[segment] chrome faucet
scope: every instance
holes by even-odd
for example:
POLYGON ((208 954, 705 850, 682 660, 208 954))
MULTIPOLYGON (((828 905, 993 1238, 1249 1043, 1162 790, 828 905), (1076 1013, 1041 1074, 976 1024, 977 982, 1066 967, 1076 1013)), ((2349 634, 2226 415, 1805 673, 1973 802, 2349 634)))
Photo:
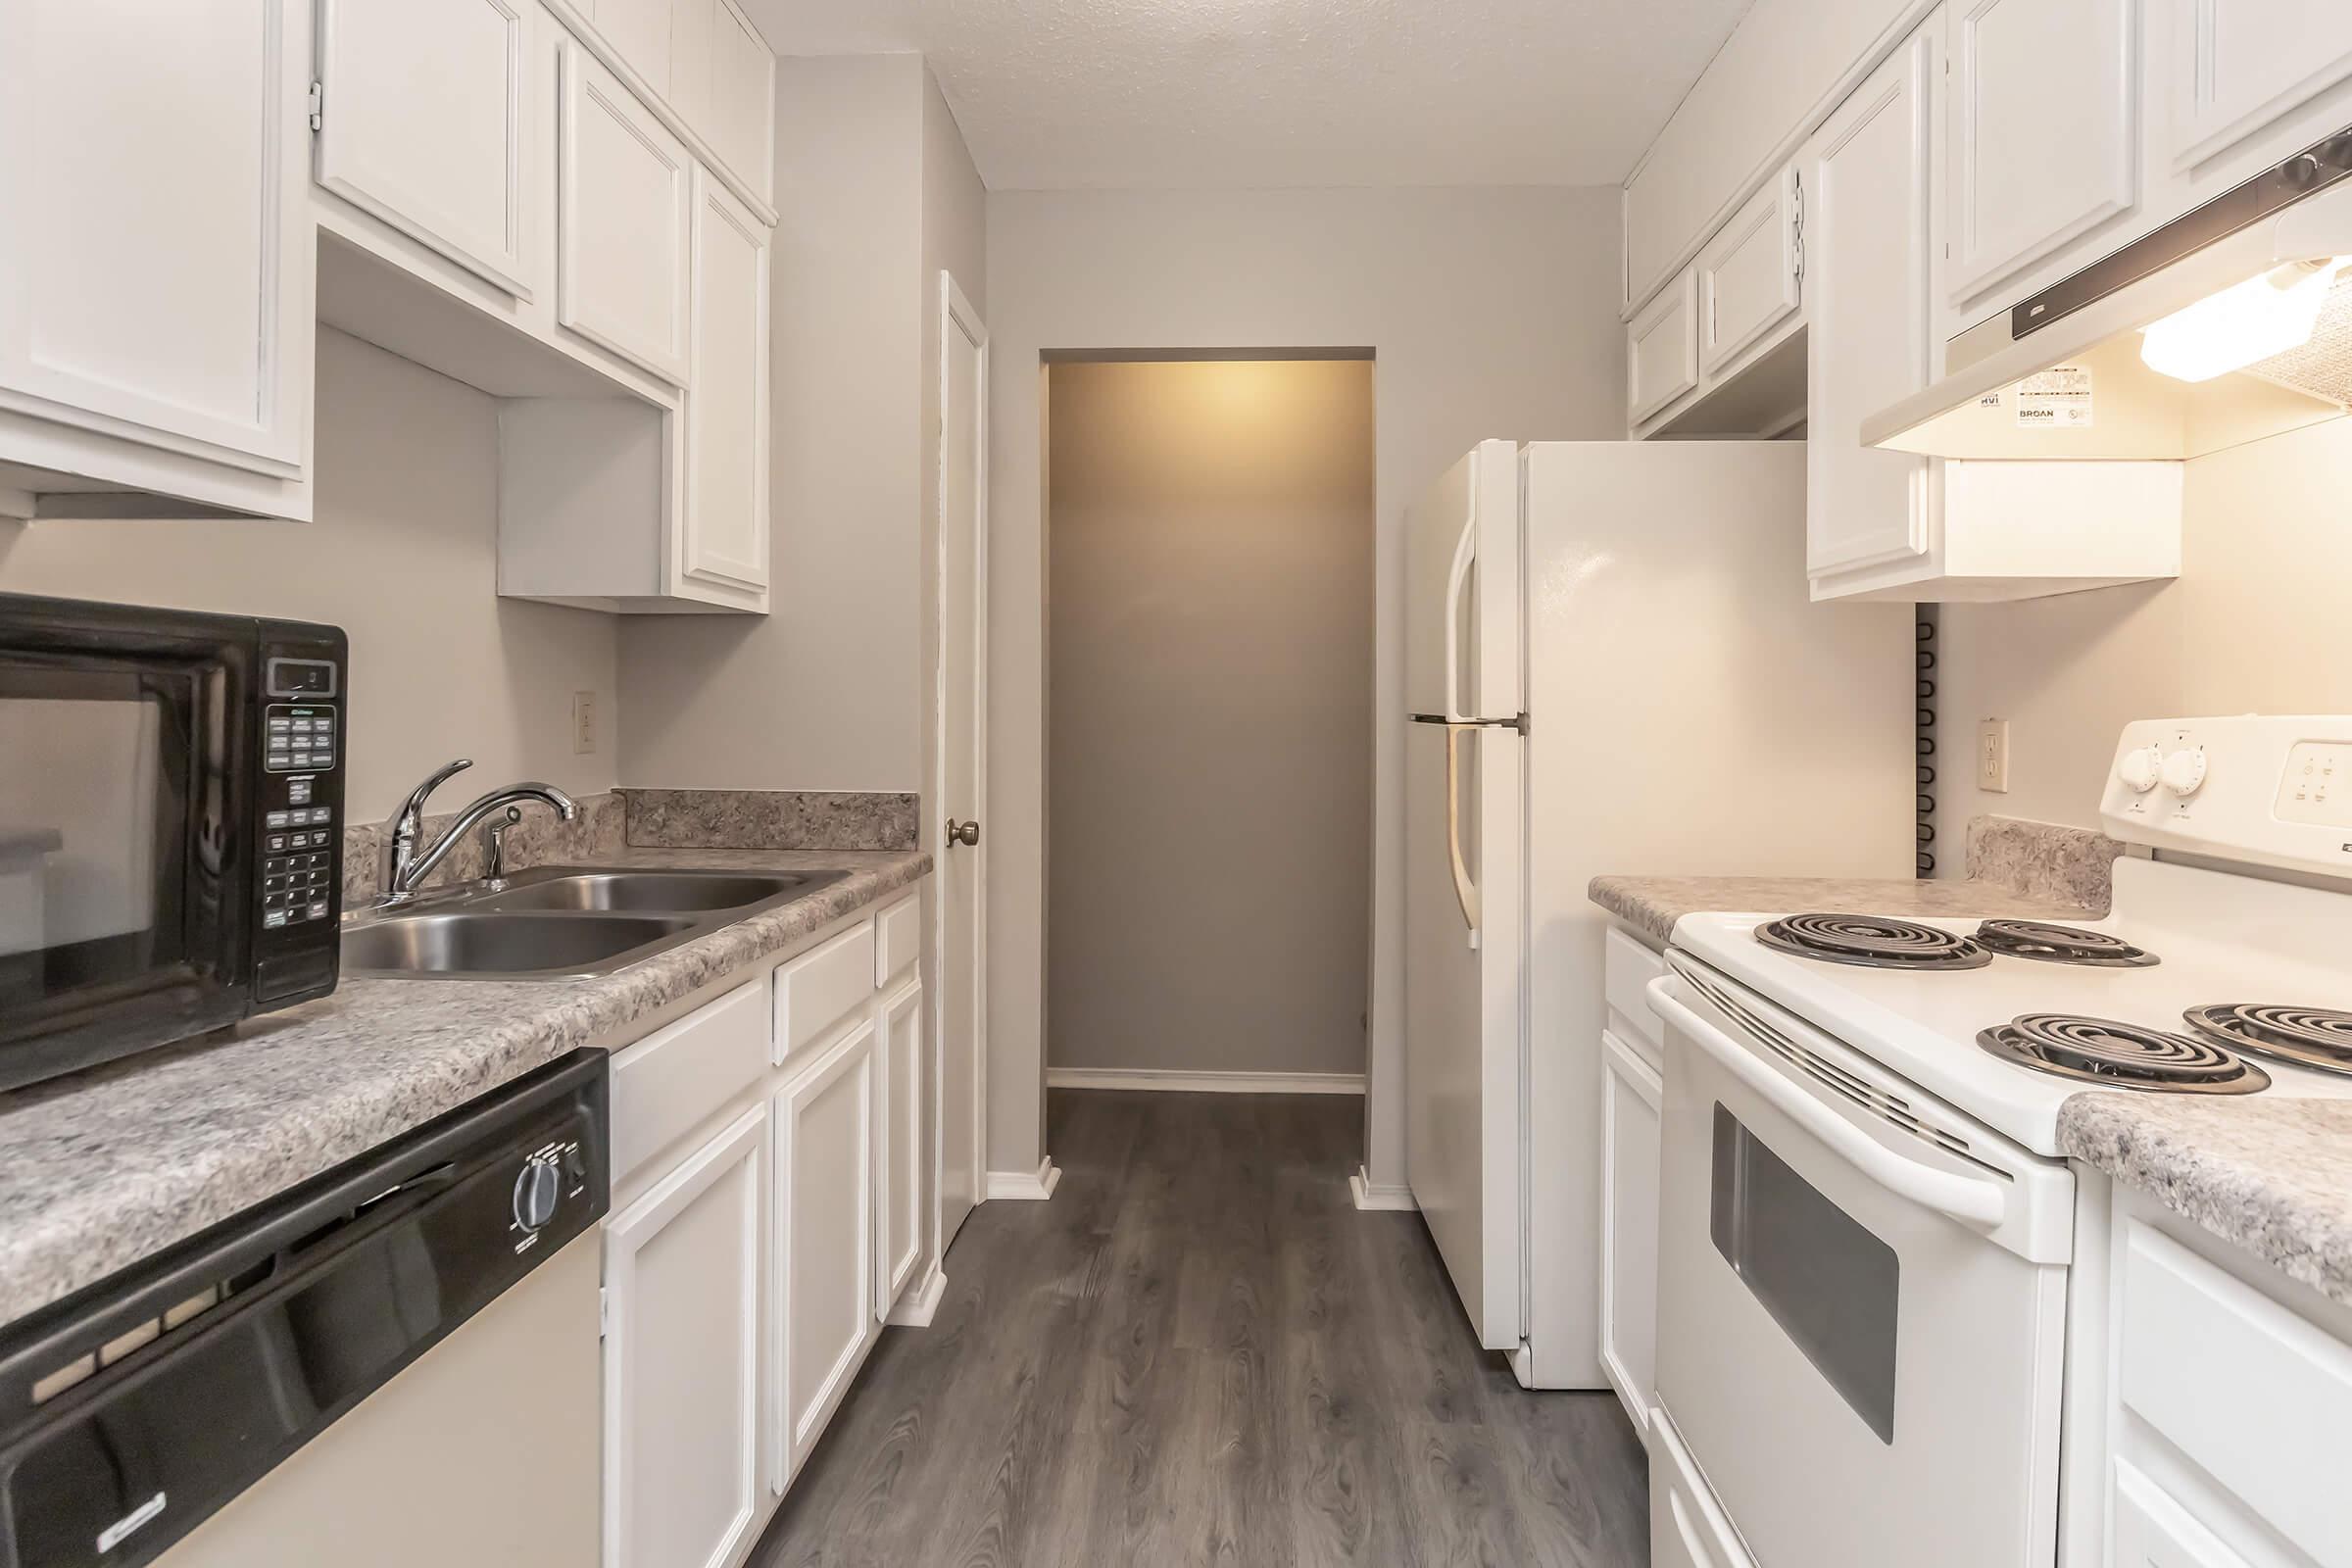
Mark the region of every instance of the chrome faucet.
POLYGON ((518 804, 534 801, 555 809, 564 822, 575 819, 578 807, 564 791, 544 782, 526 781, 489 792, 468 805, 436 842, 419 851, 424 806, 431 793, 450 777, 473 765, 470 760, 459 759, 436 770, 412 792, 394 819, 384 882, 382 903, 401 904, 415 898, 418 885, 468 833, 494 812, 508 810, 507 824, 518 819, 518 804))

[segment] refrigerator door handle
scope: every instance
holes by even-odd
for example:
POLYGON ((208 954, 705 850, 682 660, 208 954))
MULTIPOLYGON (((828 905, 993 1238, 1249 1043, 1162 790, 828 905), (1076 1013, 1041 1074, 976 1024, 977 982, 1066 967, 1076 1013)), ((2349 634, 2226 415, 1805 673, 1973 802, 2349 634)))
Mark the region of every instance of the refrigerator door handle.
POLYGON ((1446 592, 1445 617, 1446 643, 1446 680, 1445 707, 1446 719, 1457 720, 1467 717, 1467 710, 1463 706, 1459 675, 1461 642, 1460 608, 1464 585, 1476 559, 1477 520, 1474 514, 1464 526, 1451 564, 1446 592))
POLYGON ((1459 777, 1458 747, 1468 726, 1448 725, 1446 732, 1446 832, 1448 858, 1458 905, 1468 932, 1468 945, 1475 950, 1479 946, 1480 908, 1480 890, 1471 878, 1461 848, 1459 828, 1459 777))

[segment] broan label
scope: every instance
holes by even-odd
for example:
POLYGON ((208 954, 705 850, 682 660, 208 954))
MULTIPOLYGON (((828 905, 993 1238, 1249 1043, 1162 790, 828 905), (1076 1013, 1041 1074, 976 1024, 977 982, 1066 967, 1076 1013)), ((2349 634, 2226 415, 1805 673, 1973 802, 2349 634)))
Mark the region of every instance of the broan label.
POLYGON ((2019 427, 2065 429, 2089 429, 2094 423, 2093 372, 2086 367, 2058 365, 2025 378, 2017 384, 2016 422, 2019 427))

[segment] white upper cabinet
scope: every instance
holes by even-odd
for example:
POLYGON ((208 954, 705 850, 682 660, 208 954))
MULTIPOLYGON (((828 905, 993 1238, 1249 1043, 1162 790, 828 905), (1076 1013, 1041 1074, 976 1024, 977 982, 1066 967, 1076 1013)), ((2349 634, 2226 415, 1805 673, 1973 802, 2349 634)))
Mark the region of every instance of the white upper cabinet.
POLYGON ((694 345, 686 431, 689 456, 679 568, 683 575, 720 590, 759 595, 768 582, 769 230, 715 179, 697 170, 694 243, 694 345))
MULTIPOLYGON (((707 114, 697 123, 716 154, 762 197, 772 192, 774 56, 735 0, 712 0, 707 114)), ((693 5, 697 0, 681 0, 681 5, 693 5)))
POLYGON ((306 459, 311 370, 313 263, 306 203, 310 24, 304 0, 191 0, 135 8, 81 0, 8 0, 0 6, 0 464, 55 468, 95 482, 270 512, 270 486, 207 481, 206 465, 276 480, 299 479, 306 459))
POLYGON ((690 306, 694 165, 683 144, 578 42, 570 41, 564 52, 559 158, 559 267, 557 319, 562 326, 674 384, 685 385, 691 350, 690 306))
POLYGON ((1698 385, 1696 282, 1694 271, 1687 269, 1631 319, 1627 326, 1628 422, 1638 426, 1661 414, 1698 385))
POLYGON ((523 254, 531 117, 527 0, 319 0, 318 52, 322 92, 317 160, 318 183, 521 300, 531 296, 523 254))
POLYGON ((1793 163, 1765 184, 1702 250, 1695 265, 1698 307, 1699 367, 1707 373, 1718 373, 1765 337, 1770 329, 1797 312, 1801 303, 1798 241, 1801 172, 1793 163))
POLYGON ((2074 240, 2134 207, 2138 188, 2136 4, 2131 0, 1956 0, 1949 11, 1950 95, 1946 120, 1950 145, 1945 282, 1950 303, 1961 307, 2074 240))
POLYGON ((672 94, 672 0, 595 0, 593 18, 596 28, 656 94, 667 97, 672 94))
POLYGON ((1932 368, 1930 276, 1931 96, 1937 52, 1935 29, 1929 25, 1898 50, 1819 129, 1805 150, 1808 319, 1807 560, 1812 575, 1907 560, 1929 549, 1933 498, 1931 459, 1862 447, 1858 433, 1864 418, 1927 384, 1932 368))
POLYGON ((2171 40, 2162 90, 2168 112, 2162 148, 2172 173, 2184 173, 2240 144, 2325 90, 2352 77, 2352 7, 2341 0, 2150 0, 2166 9, 2171 40))

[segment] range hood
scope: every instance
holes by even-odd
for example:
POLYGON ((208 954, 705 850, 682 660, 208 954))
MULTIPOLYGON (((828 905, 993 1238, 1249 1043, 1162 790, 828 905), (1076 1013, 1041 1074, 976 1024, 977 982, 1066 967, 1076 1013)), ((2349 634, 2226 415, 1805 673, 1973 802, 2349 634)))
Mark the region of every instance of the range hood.
POLYGON ((1949 341, 1944 378, 1865 421, 1860 434, 1866 445, 1956 459, 2183 460, 2340 416, 2352 406, 2352 129, 2327 139, 1949 341))

